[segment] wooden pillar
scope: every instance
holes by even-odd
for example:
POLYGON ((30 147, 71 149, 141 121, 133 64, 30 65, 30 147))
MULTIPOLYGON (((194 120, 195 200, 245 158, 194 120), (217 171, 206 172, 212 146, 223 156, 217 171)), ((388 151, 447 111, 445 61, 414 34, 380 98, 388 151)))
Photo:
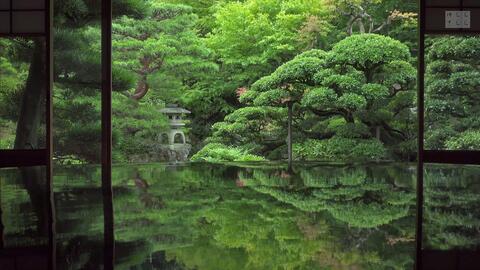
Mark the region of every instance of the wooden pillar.
POLYGON ((101 151, 102 161, 102 189, 103 201, 104 223, 104 269, 114 269, 114 258, 115 251, 113 197, 111 170, 112 170, 112 107, 111 103, 112 95, 112 0, 102 0, 101 11, 101 28, 102 37, 101 41, 102 55, 102 78, 101 101, 102 125, 102 146, 101 151))
POLYGON ((419 42, 417 80, 418 85, 417 100, 418 134, 417 149, 418 153, 417 160, 417 187, 416 185, 417 196, 416 207, 417 205, 416 222, 416 242, 415 265, 415 269, 419 270, 422 269, 422 252, 423 230, 423 206, 424 202, 423 193, 423 185, 424 175, 423 173, 424 167, 424 94, 425 58, 425 0, 420 0, 420 7, 419 18, 418 22, 419 42))

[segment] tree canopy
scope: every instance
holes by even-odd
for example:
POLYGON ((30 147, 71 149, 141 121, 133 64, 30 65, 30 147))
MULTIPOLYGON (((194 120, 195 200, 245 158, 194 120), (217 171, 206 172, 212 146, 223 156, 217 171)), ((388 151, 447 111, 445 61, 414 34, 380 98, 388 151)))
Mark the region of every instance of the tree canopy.
MULTIPOLYGON (((242 1, 220 0, 119 0, 113 2, 113 81, 114 157, 116 161, 153 160, 159 144, 158 136, 169 130, 167 118, 158 111, 172 102, 192 111, 184 130, 193 147, 191 157, 207 145, 201 156, 207 160, 209 150, 229 148, 240 153, 271 160, 286 159, 291 148, 296 159, 340 161, 357 160, 411 160, 415 158, 415 50, 416 3, 412 1, 375 0, 335 1, 291 0, 248 0, 242 1)), ((99 162, 100 130, 100 16, 98 3, 81 0, 55 1, 55 149, 55 156, 59 162, 99 162)), ((479 136, 476 121, 470 116, 475 114, 475 54, 476 38, 437 38, 428 40, 427 100, 427 146, 440 149, 475 149, 479 136)), ((43 45, 39 40, 2 39, 0 56, 1 88, 0 146, 10 148, 41 147, 44 120, 33 116, 42 115, 41 93, 34 85, 42 85, 34 74, 40 72, 43 60, 38 57, 43 45), (24 111, 20 110, 23 100, 33 100, 24 111)))
MULTIPOLYGON (((393 39, 376 34, 352 35, 339 42, 330 51, 314 50, 306 51, 277 68, 273 73, 258 80, 250 88, 240 93, 240 100, 249 106, 238 110, 239 113, 259 111, 261 106, 264 110, 272 110, 271 106, 285 107, 294 104, 295 127, 299 136, 296 143, 297 158, 304 159, 338 160, 355 158, 362 159, 378 159, 387 157, 387 148, 398 146, 396 152, 392 151, 389 155, 402 155, 401 145, 416 138, 413 127, 409 127, 414 94, 415 79, 416 72, 410 61, 410 53, 408 47, 393 39), (344 156, 352 146, 354 155, 344 156)), ((241 132, 233 127, 245 128, 254 123, 253 114, 249 114, 250 118, 240 117, 235 112, 225 117, 227 121, 214 125, 213 140, 222 140, 226 143, 235 144, 259 143, 257 139, 248 140, 250 132, 241 132), (229 140, 230 137, 243 138, 239 140, 229 140)), ((270 133, 272 139, 280 137, 285 127, 284 116, 278 115, 279 121, 272 121, 264 114, 257 115, 268 125, 257 126, 254 134, 270 133)), ((276 150, 263 147, 263 152, 276 150)))

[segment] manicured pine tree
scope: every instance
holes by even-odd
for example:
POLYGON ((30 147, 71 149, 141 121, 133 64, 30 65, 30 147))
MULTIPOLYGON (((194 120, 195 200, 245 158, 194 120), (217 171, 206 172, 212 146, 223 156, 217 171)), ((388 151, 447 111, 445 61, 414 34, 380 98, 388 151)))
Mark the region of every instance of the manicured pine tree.
POLYGON ((148 16, 144 19, 140 20, 130 17, 124 16, 115 21, 113 25, 113 38, 114 64, 136 74, 136 86, 131 98, 135 100, 141 100, 151 89, 156 90, 155 96, 166 101, 178 101, 184 84, 192 84, 198 80, 197 76, 201 77, 201 73, 214 72, 218 67, 208 59, 210 52, 196 33, 195 28, 198 17, 193 12, 191 7, 179 4, 170 4, 159 1, 150 1, 150 10, 148 16))
POLYGON ((302 100, 304 92, 308 86, 314 84, 311 75, 320 71, 324 63, 322 58, 325 56, 325 52, 318 50, 313 51, 309 51, 282 65, 270 75, 262 78, 253 84, 251 89, 241 97, 244 102, 251 102, 256 106, 273 106, 286 107, 288 111, 287 114, 287 147, 289 167, 291 167, 293 158, 292 153, 292 146, 293 142, 292 133, 293 109, 294 105, 302 100))

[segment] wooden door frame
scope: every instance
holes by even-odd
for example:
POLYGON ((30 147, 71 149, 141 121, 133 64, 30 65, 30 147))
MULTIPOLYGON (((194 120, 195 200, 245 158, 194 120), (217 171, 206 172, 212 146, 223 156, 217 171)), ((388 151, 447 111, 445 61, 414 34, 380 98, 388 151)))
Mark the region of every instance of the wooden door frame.
MULTIPOLYGON (((424 238, 423 226, 424 210, 424 177, 425 163, 436 164, 471 165, 480 165, 480 151, 460 150, 433 150, 425 149, 424 143, 425 121, 425 73, 426 69, 425 58, 425 35, 458 35, 462 36, 479 34, 479 32, 465 29, 431 30, 426 28, 426 19, 427 9, 426 0, 419 0, 418 33, 418 68, 417 81, 418 85, 417 100, 418 125, 417 158, 417 181, 416 190, 417 194, 416 211, 416 235, 415 239, 416 243, 415 264, 415 269, 423 269, 423 264, 422 255, 423 247, 422 243, 424 238)), ((460 0, 460 6, 456 7, 448 6, 429 6, 428 8, 460 10, 474 8, 465 6, 464 7, 463 0, 460 0)))
MULTIPOLYGON (((53 14, 54 0, 45 0, 45 33, 23 33, 19 34, 13 33, 12 17, 13 9, 13 0, 10 0, 10 33, 0 34, 0 38, 5 37, 11 38, 18 37, 30 38, 35 37, 45 37, 46 48, 45 55, 46 72, 45 76, 46 90, 46 108, 45 112, 46 124, 46 144, 44 149, 36 149, 28 150, 22 149, 0 150, 0 168, 11 167, 21 167, 46 166, 46 178, 48 206, 48 221, 49 229, 48 240, 49 256, 48 265, 49 269, 56 269, 55 216, 55 210, 53 190, 53 138, 52 134, 53 128, 53 31, 53 14)), ((111 180, 112 151, 111 104, 112 80, 112 51, 111 47, 112 27, 112 0, 102 0, 101 9, 101 71, 102 75, 101 92, 101 120, 102 124, 101 145, 102 188, 104 213, 104 269, 114 269, 114 247, 113 196, 111 180)), ((25 11, 39 11, 37 10, 21 10, 25 11)))

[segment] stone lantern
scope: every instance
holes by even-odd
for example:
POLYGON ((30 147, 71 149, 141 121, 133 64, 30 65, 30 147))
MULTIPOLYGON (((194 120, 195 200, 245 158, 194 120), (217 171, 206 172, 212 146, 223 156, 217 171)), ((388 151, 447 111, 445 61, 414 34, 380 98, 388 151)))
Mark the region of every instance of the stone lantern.
POLYGON ((164 145, 176 146, 185 145, 186 143, 186 138, 184 133, 182 129, 185 125, 184 120, 183 122, 182 116, 186 114, 190 114, 191 112, 183 108, 178 107, 178 105, 170 104, 164 108, 159 111, 164 114, 168 117, 169 121, 170 130, 167 132, 160 135, 160 143, 164 145))

